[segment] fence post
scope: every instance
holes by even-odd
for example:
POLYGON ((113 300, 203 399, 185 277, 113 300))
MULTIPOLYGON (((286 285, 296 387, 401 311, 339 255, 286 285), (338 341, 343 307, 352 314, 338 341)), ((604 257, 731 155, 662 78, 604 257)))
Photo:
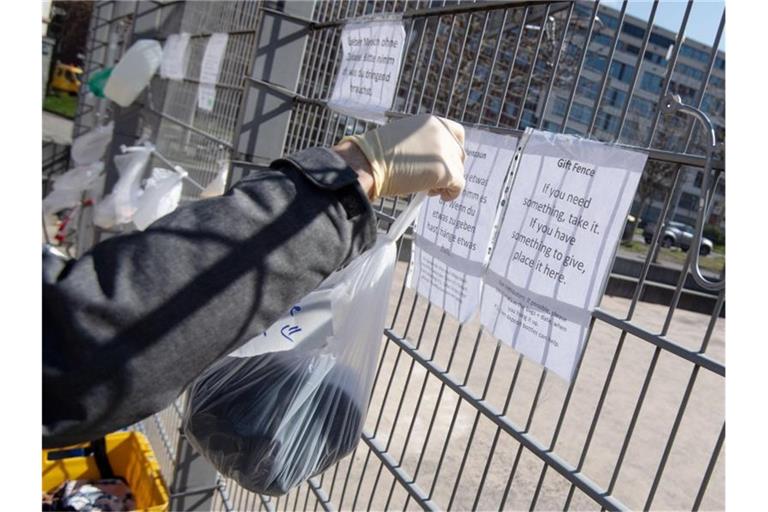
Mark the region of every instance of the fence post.
MULTIPOLYGON (((213 498, 217 483, 218 472, 210 463, 195 451, 182 432, 179 432, 175 447, 175 457, 170 485, 171 500, 169 510, 200 511, 209 511, 213 509, 213 498)), ((133 32, 133 39, 152 38, 163 38, 181 31, 186 2, 170 3, 158 9, 157 3, 141 1, 137 10, 133 32)), ((157 116, 144 116, 147 105, 129 106, 136 109, 136 116, 129 115, 130 122, 136 123, 128 132, 138 134, 139 129, 149 130, 153 138, 157 136, 161 119, 157 116)), ((168 85, 168 81, 155 76, 148 87, 156 108, 163 109, 168 85)), ((113 142, 113 149, 123 142, 116 142, 117 136, 113 142)), ((129 144, 136 143, 134 139, 124 143, 129 144)))

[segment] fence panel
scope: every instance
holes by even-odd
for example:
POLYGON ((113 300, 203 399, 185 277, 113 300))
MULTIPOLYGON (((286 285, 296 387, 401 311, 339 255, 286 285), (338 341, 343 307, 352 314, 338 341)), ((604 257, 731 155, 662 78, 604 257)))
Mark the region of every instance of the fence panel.
MULTIPOLYGON (((319 476, 319 484, 329 499, 322 508, 379 509, 661 508, 724 507, 723 470, 720 458, 724 436, 723 292, 712 299, 709 318, 677 308, 681 296, 688 293, 685 277, 691 261, 688 257, 664 307, 639 301, 648 286, 653 251, 648 249, 631 300, 606 296, 593 316, 588 344, 573 385, 567 386, 486 333, 476 320, 463 326, 405 286, 411 240, 403 240, 401 255, 377 377, 362 442, 354 454, 319 476)), ((694 93, 685 72, 691 50, 683 36, 696 9, 693 1, 686 6, 676 33, 658 28, 647 30, 664 5, 655 3, 645 20, 628 15, 626 2, 617 10, 596 3, 516 1, 487 3, 397 2, 325 2, 317 4, 284 152, 289 153, 314 145, 330 145, 345 134, 366 130, 373 126, 326 109, 340 57, 339 33, 345 20, 383 12, 402 12, 408 41, 391 117, 427 112, 516 135, 528 127, 575 134, 647 151, 650 156, 646 174, 671 169, 659 215, 668 219, 676 208, 685 179, 704 165, 704 134, 685 117, 663 117, 658 106, 667 92, 679 92, 688 103, 701 107, 704 96, 721 94, 716 66, 723 21, 710 50, 699 57, 699 81, 694 93), (652 87, 644 74, 653 72, 662 82, 652 87)), ((403 200, 381 200, 377 206, 382 230, 405 204, 403 200)), ((317 495, 304 488, 286 508, 317 507, 317 495)), ((722 126, 718 112, 707 112, 722 126)))

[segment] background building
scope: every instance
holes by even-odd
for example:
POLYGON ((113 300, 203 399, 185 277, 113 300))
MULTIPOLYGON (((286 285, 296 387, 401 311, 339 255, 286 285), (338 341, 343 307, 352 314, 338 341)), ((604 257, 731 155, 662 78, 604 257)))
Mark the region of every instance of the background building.
MULTIPOLYGON (((397 107, 420 112, 448 112, 450 116, 472 122, 522 129, 532 127, 629 145, 704 154, 703 140, 697 127, 694 131, 686 118, 659 116, 657 109, 675 50, 676 33, 654 24, 650 30, 648 21, 626 14, 619 30, 620 11, 600 5, 593 23, 593 6, 587 3, 576 3, 572 12, 566 7, 531 8, 526 15, 521 12, 514 21, 525 25, 521 34, 511 22, 480 17, 457 18, 452 25, 438 25, 433 51, 418 54, 420 65, 411 60, 405 65, 404 74, 414 65, 431 71, 400 82, 410 90, 399 95, 397 107), (493 51, 494 39, 499 37, 518 44, 503 44, 498 52, 493 51), (422 92, 418 106, 411 88, 412 83, 421 84, 422 92), (445 67, 442 77, 429 77, 445 67)), ((671 73, 669 91, 680 95, 684 103, 699 107, 711 117, 720 143, 725 139, 725 52, 684 37, 671 73)), ((651 161, 631 211, 646 221, 655 222, 661 211, 665 190, 671 187, 675 167, 651 161)), ((670 218, 694 225, 702 180, 702 171, 686 166, 682 172, 670 218)), ((707 222, 725 229, 724 184, 718 183, 715 201, 707 222)), ((717 153, 720 159, 725 158, 722 144, 717 153)))

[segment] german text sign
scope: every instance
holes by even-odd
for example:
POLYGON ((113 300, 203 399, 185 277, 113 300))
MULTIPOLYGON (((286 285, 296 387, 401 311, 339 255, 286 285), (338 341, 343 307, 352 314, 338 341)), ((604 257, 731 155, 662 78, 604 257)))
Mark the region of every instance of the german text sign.
POLYGON ((465 172, 466 186, 460 197, 453 202, 444 202, 438 197, 431 197, 423 206, 417 224, 409 284, 430 301, 463 322, 469 320, 479 305, 484 266, 487 262, 489 244, 504 181, 510 169, 517 145, 517 138, 468 127, 465 133, 465 172))
POLYGON ((213 110, 216 96, 216 84, 218 80, 228 40, 228 33, 214 33, 210 37, 207 43, 200 70, 198 90, 198 107, 202 110, 209 112, 213 110))
POLYGON ((358 23, 348 23, 342 31, 342 59, 328 106, 338 112, 361 119, 382 124, 386 121, 385 112, 391 108, 396 90, 405 40, 405 31, 401 20, 375 20, 358 23))
POLYGON ((592 141, 531 130, 527 137, 485 276, 480 316, 482 324, 503 342, 569 381, 582 350, 591 313, 600 299, 618 241, 647 157, 643 154, 592 141))

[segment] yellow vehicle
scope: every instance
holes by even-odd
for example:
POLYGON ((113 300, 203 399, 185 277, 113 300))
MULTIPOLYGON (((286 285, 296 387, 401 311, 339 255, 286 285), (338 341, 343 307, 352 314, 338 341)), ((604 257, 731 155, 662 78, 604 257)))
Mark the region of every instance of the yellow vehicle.
POLYGON ((79 77, 83 72, 83 70, 77 66, 67 65, 57 61, 51 83, 51 88, 53 89, 75 94, 79 92, 81 84, 79 77))

